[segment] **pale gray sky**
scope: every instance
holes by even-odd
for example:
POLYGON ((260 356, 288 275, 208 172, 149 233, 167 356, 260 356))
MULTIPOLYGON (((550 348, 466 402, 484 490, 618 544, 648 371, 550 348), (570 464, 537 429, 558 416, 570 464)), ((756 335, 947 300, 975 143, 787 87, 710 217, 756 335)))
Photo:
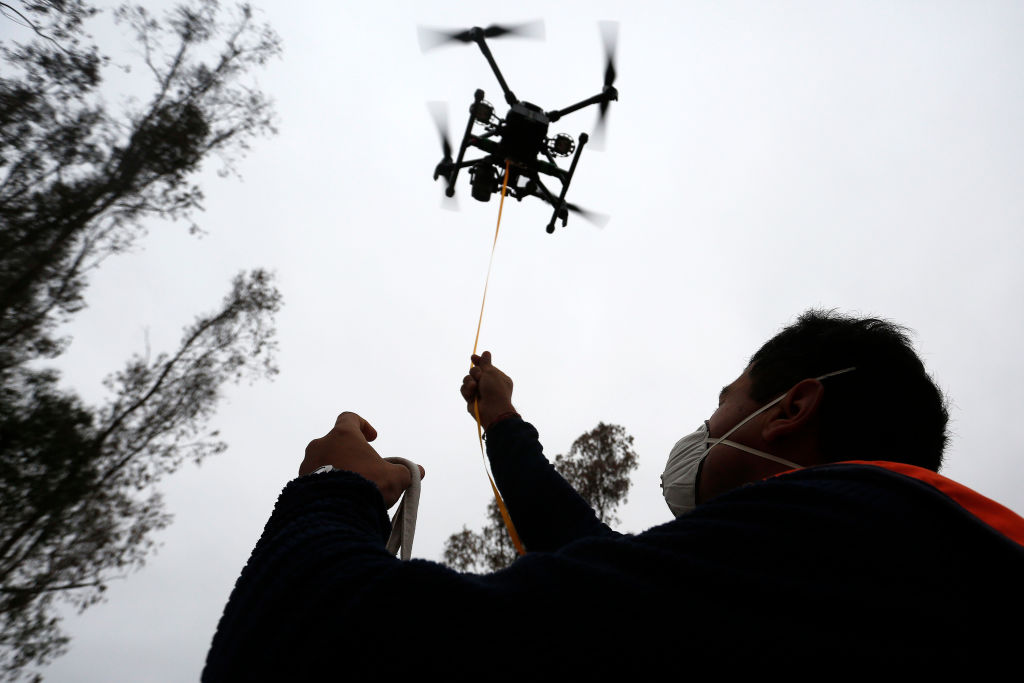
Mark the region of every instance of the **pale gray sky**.
MULTIPOLYGON (((53 681, 185 681, 197 678, 223 605, 284 484, 295 475, 306 442, 327 431, 340 410, 357 410, 379 429, 378 451, 418 460, 426 469, 414 555, 438 559, 446 537, 464 524, 479 527, 490 494, 471 421, 457 392, 472 346, 498 204, 474 202, 465 176, 460 183, 461 213, 440 209, 441 185, 430 178, 441 153, 425 102, 449 102, 454 139, 477 87, 504 112, 498 85, 474 45, 419 52, 415 25, 461 27, 544 18, 548 39, 493 41, 492 49, 515 94, 551 110, 598 92, 603 68, 597 20, 619 20, 619 102, 612 105, 605 152, 584 151, 569 199, 612 217, 603 231, 577 220, 547 236, 547 211, 538 202, 506 203, 480 345, 516 380, 515 403, 554 456, 600 421, 620 423, 633 435, 641 459, 622 529, 638 531, 671 518, 657 483, 670 446, 712 413, 719 388, 737 375, 761 343, 809 306, 887 317, 912 328, 923 359, 952 401, 953 436, 944 473, 1024 513, 1020 387, 1024 384, 1021 258, 1024 252, 1024 5, 1016 2, 521 2, 485 11, 475 2, 261 2, 262 10, 283 38, 285 53, 259 79, 278 102, 281 135, 255 143, 237 182, 204 170, 206 238, 196 241, 180 226, 155 224, 141 251, 109 261, 94 278, 87 309, 68 330, 76 339, 64 361, 67 382, 89 397, 102 397, 99 381, 148 340, 155 350, 172 347, 193 315, 218 303, 235 271, 260 265, 276 270, 286 306, 278 318, 281 374, 275 382, 232 388, 215 421, 231 450, 198 468, 189 465, 161 485, 175 523, 159 535, 162 547, 143 570, 111 585, 108 602, 65 620, 72 651, 46 671, 53 681)), ((575 135, 592 128, 594 111, 570 115, 551 128, 575 135)), ((121 57, 120 40, 103 36, 108 51, 121 57)))

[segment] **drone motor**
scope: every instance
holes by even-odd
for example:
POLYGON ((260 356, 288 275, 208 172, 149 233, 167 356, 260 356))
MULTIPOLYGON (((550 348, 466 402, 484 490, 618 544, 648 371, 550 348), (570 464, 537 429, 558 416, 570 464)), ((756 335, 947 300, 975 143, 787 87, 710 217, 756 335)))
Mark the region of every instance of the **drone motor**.
POLYGON ((547 149, 552 155, 565 157, 571 155, 575 150, 576 144, 572 136, 564 133, 560 133, 547 141, 547 149))
POLYGON ((485 125, 490 123, 494 112, 494 107, 488 102, 482 99, 470 105, 470 113, 474 120, 479 123, 485 125))

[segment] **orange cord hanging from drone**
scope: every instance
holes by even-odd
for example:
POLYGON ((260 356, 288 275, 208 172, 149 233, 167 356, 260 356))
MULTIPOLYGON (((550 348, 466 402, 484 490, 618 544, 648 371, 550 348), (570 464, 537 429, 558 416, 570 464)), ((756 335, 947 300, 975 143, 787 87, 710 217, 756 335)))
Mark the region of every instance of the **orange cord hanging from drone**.
MULTIPOLYGON (((484 459, 486 472, 502 517, 514 546, 518 554, 523 555, 526 551, 519 538, 506 506, 486 465, 486 456, 483 443, 483 430, 480 420, 478 400, 474 398, 474 414, 476 421, 481 454, 484 459)), ((509 171, 509 163, 506 159, 505 173, 502 188, 497 223, 487 273, 473 350, 474 357, 477 352, 484 307, 486 300, 488 286, 500 227, 503 204, 507 189, 507 183, 509 171)))

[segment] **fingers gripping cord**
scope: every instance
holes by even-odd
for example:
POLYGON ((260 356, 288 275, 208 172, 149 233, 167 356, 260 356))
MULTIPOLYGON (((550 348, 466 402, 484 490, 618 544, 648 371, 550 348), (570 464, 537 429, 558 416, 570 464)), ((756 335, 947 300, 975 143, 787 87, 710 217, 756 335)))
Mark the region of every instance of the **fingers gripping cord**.
POLYGON ((421 486, 421 475, 418 465, 404 458, 398 457, 387 457, 387 461, 406 466, 409 470, 411 477, 411 485, 405 492, 392 520, 392 530, 386 545, 387 550, 392 554, 396 554, 401 550, 401 560, 410 560, 417 517, 421 486))

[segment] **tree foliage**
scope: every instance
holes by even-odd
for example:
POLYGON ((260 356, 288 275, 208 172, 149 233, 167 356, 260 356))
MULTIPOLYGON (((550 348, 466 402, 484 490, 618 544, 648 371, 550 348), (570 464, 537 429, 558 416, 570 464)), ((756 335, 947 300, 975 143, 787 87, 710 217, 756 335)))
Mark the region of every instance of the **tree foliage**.
MULTIPOLYGON (((638 465, 637 455, 633 450, 633 438, 619 425, 602 424, 577 438, 567 454, 556 455, 553 466, 593 509, 600 519, 611 526, 618 524, 616 513, 619 506, 626 501, 631 482, 630 474, 638 465)), ((486 523, 480 531, 473 531, 466 527, 448 538, 443 552, 443 561, 456 570, 471 572, 493 572, 508 566, 517 556, 504 524, 496 500, 491 500, 488 505, 486 523)))
POLYGON ((26 0, 20 3, 0 2, 5 36, 23 33, 0 44, 3 66, 0 72, 0 500, 4 522, 0 530, 0 678, 29 677, 28 667, 44 664, 62 652, 67 641, 59 630, 54 601, 64 597, 83 608, 99 600, 108 580, 140 566, 152 546, 151 533, 170 521, 152 484, 187 460, 196 461, 225 449, 207 426, 225 382, 273 374, 273 316, 281 302, 270 275, 262 270, 238 274, 221 306, 186 329, 176 350, 154 356, 137 355, 106 381, 110 399, 103 406, 90 406, 59 384, 59 372, 42 366, 66 348, 60 327, 84 306, 88 273, 106 258, 132 247, 154 219, 194 220, 204 197, 195 177, 204 160, 217 155, 227 171, 255 136, 274 133, 272 103, 246 76, 281 50, 273 30, 257 22, 248 5, 225 13, 214 0, 200 0, 157 17, 142 7, 120 7, 115 18, 136 39, 149 93, 118 108, 108 104, 101 86, 112 62, 92 42, 85 29, 98 12, 84 0, 26 0))
POLYGON ((100 95, 101 74, 108 61, 94 45, 82 46, 84 21, 96 12, 81 0, 55 0, 26 3, 23 13, 46 25, 40 31, 54 38, 1 48, 5 66, 0 82, 0 338, 0 370, 36 357, 57 355, 63 345, 52 335, 57 325, 83 306, 84 274, 104 258, 127 248, 141 235, 143 218, 189 218, 201 204, 203 193, 191 175, 211 153, 229 156, 245 149, 252 135, 273 132, 271 102, 257 89, 239 80, 248 69, 262 64, 279 50, 276 36, 267 28, 255 25, 247 6, 231 24, 220 21, 217 2, 206 0, 193 7, 179 7, 162 23, 141 7, 122 7, 116 16, 136 34, 155 91, 145 104, 129 104, 126 111, 112 111, 100 95), (210 43, 224 41, 211 58, 210 43))

